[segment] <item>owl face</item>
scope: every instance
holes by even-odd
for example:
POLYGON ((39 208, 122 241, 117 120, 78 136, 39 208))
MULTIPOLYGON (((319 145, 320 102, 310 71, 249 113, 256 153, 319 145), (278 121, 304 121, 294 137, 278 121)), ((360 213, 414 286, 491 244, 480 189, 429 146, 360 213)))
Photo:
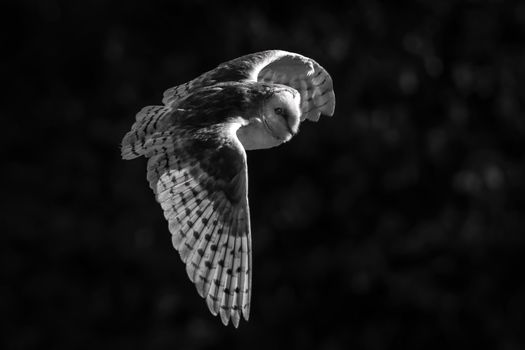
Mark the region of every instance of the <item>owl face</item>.
POLYGON ((250 119, 249 124, 240 128, 236 134, 246 150, 261 149, 274 147, 288 141, 298 132, 300 121, 300 95, 292 89, 284 87, 278 88, 263 102, 260 112, 256 116, 250 119))
POLYGON ((262 118, 268 130, 275 138, 287 141, 298 132, 301 112, 300 109, 300 95, 294 90, 284 88, 276 91, 263 106, 262 118))

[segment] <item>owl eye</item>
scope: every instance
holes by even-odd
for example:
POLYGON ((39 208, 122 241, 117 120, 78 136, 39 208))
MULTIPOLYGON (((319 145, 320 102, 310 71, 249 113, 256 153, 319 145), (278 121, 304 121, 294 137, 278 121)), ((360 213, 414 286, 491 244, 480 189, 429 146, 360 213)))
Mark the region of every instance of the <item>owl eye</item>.
POLYGON ((284 113, 283 109, 279 107, 277 108, 275 108, 274 111, 277 115, 283 115, 284 113))

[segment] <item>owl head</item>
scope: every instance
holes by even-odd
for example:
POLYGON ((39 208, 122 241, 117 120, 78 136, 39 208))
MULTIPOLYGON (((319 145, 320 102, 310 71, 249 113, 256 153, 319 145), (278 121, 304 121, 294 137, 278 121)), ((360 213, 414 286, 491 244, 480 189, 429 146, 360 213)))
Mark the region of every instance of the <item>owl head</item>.
POLYGON ((262 102, 256 113, 248 118, 248 124, 242 127, 237 131, 237 135, 246 150, 271 148, 288 141, 298 132, 299 128, 301 112, 300 107, 300 95, 295 89, 282 85, 274 84, 262 102))

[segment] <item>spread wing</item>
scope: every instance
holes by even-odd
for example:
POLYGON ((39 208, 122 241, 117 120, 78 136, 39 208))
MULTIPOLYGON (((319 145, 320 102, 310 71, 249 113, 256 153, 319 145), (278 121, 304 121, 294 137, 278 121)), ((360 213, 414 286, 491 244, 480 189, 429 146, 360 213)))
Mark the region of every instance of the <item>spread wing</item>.
POLYGON ((248 320, 250 308, 251 286, 251 241, 247 185, 246 153, 234 133, 223 127, 215 127, 189 130, 185 130, 180 124, 170 129, 153 135, 144 143, 145 155, 149 157, 147 178, 168 221, 174 247, 179 253, 191 281, 195 283, 198 293, 205 299, 210 310, 214 315, 220 314, 222 322, 227 325, 230 319, 236 328, 242 315, 248 320))
POLYGON ((255 64, 252 69, 251 78, 258 81, 287 85, 297 90, 301 96, 301 110, 302 112, 301 121, 308 119, 314 121, 318 121, 321 114, 330 116, 333 115, 335 108, 335 96, 332 79, 326 70, 315 61, 302 55, 281 51, 269 51, 266 58, 255 64))
POLYGON ((214 84, 220 82, 249 80, 287 85, 297 90, 301 96, 302 121, 306 119, 317 121, 321 114, 332 116, 335 108, 335 96, 332 79, 326 70, 314 60, 298 54, 279 50, 269 50, 248 55, 223 63, 214 69, 185 84, 168 89, 164 94, 163 103, 168 106, 172 106, 190 91, 195 88, 214 84))

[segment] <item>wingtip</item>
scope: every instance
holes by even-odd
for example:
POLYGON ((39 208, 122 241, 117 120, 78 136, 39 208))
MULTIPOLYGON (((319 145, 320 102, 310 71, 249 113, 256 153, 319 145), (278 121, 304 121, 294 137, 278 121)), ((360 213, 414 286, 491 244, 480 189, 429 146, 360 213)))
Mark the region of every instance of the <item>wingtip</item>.
POLYGON ((218 312, 216 308, 215 307, 213 300, 212 300, 208 297, 207 299, 206 297, 206 302, 211 313, 215 316, 219 315, 218 314, 218 312))
POLYGON ((236 329, 237 327, 238 329, 240 318, 239 313, 236 311, 234 311, 231 316, 232 323, 236 329))
POLYGON ((225 310, 221 308, 220 312, 220 316, 222 323, 226 326, 228 325, 230 317, 226 310, 225 310))
POLYGON ((329 106, 329 116, 333 116, 334 115, 336 103, 335 92, 332 90, 330 93, 331 97, 331 101, 332 101, 329 106))
POLYGON ((198 278, 196 283, 195 281, 195 285, 198 293, 202 298, 206 298, 204 291, 204 281, 199 280, 199 278, 198 278))
POLYGON ((334 115, 335 111, 335 104, 336 106, 335 98, 335 94, 333 90, 329 92, 330 98, 329 96, 329 101, 330 101, 327 105, 323 106, 321 113, 324 115, 328 116, 330 117, 334 115))
POLYGON ((243 316, 245 320, 245 321, 249 321, 250 309, 250 307, 248 303, 247 305, 245 305, 242 311, 243 316))

